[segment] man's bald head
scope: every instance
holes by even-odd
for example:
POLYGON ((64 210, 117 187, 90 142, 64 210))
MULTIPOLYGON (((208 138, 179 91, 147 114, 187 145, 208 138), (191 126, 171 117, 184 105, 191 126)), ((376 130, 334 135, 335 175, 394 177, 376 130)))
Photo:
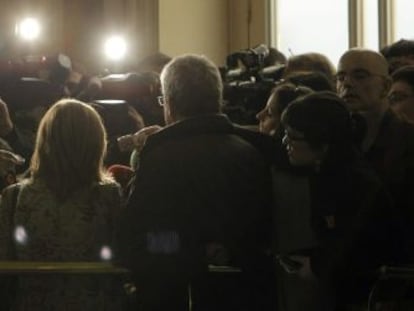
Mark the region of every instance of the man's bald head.
POLYGON ((388 65, 386 59, 379 53, 373 50, 358 48, 352 48, 343 54, 339 61, 337 73, 337 81, 336 85, 338 94, 344 99, 349 109, 354 112, 373 111, 385 111, 388 106, 388 102, 387 97, 391 82, 388 72, 388 65))
POLYGON ((356 63, 366 64, 364 67, 369 66, 370 72, 379 75, 388 76, 388 65, 387 61, 383 55, 376 51, 362 48, 351 48, 340 57, 339 63, 338 70, 343 62, 349 59, 356 63))

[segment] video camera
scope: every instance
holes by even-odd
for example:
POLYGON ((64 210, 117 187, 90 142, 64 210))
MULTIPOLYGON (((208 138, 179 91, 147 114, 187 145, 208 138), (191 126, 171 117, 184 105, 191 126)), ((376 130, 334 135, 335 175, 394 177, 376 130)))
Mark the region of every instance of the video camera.
POLYGON ((64 96, 63 89, 63 84, 70 70, 71 63, 69 58, 63 54, 50 55, 52 56, 38 55, 30 55, 19 58, 0 60, 0 94, 8 105, 11 111, 26 109, 31 109, 37 106, 49 106, 59 99, 64 96))
POLYGON ((285 66, 282 64, 268 66, 266 61, 269 56, 269 49, 266 45, 262 44, 250 49, 242 50, 228 55, 226 59, 226 68, 221 68, 221 72, 224 83, 224 91, 223 95, 224 101, 223 111, 227 114, 232 121, 241 124, 247 124, 249 125, 258 123, 255 116, 266 104, 268 98, 274 86, 274 82, 280 79, 285 66))
POLYGON ((227 68, 231 69, 227 73, 227 77, 237 77, 236 73, 238 72, 241 74, 243 73, 256 72, 264 67, 265 58, 269 55, 269 51, 268 47, 262 44, 252 49, 242 50, 231 54, 227 56, 226 61, 227 68))

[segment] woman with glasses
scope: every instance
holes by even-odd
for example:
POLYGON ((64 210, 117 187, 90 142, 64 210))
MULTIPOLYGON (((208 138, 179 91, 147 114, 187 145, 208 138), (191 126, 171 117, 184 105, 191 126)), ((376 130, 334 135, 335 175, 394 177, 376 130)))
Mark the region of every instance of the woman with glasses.
POLYGON ((289 105, 282 115, 282 123, 286 129, 283 140, 291 165, 307 169, 310 186, 311 226, 317 242, 314 247, 295 251, 281 257, 280 262, 289 273, 293 273, 304 279, 311 280, 316 289, 314 300, 319 301, 319 310, 329 310, 349 304, 365 303, 373 283, 369 276, 382 264, 391 263, 397 253, 398 246, 394 239, 398 234, 398 220, 390 210, 391 202, 378 178, 362 161, 353 143, 352 124, 350 115, 341 99, 332 92, 316 92, 295 100, 289 105))
POLYGON ((259 131, 266 134, 282 139, 283 130, 280 125, 280 118, 283 111, 291 101, 299 97, 307 94, 313 91, 320 91, 325 90, 334 91, 333 87, 327 76, 319 72, 297 72, 291 74, 288 78, 279 80, 270 95, 265 107, 255 116, 259 121, 259 131))

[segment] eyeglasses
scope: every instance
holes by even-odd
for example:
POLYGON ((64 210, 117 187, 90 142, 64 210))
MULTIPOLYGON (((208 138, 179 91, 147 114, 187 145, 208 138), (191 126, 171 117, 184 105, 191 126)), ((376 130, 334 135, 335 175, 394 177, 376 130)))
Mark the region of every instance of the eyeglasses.
POLYGON ((341 72, 334 76, 335 83, 336 82, 344 82, 347 77, 351 80, 355 82, 361 82, 375 76, 380 77, 385 77, 385 75, 372 73, 368 71, 362 69, 358 69, 348 73, 341 72))
POLYGON ((284 135, 284 139, 286 139, 292 142, 300 141, 304 141, 306 140, 305 137, 300 137, 296 135, 296 136, 291 133, 290 133, 286 130, 285 129, 284 135))
POLYGON ((395 103, 403 101, 414 97, 414 94, 407 94, 396 92, 389 94, 388 98, 391 103, 395 103))
POLYGON ((164 106, 165 104, 164 96, 157 96, 158 103, 160 106, 164 106))

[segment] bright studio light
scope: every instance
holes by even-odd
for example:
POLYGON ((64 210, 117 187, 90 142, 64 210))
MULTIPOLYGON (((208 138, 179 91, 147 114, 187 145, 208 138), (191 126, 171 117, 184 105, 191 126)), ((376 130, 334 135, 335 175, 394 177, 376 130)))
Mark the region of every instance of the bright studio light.
POLYGON ((127 47, 125 39, 119 36, 113 36, 108 39, 105 43, 104 50, 105 48, 105 53, 108 58, 115 61, 118 60, 122 59, 125 55, 126 53, 127 47))
POLYGON ((40 33, 40 24, 37 19, 33 18, 26 18, 19 23, 16 28, 16 31, 19 36, 26 40, 32 40, 37 39, 40 33))

